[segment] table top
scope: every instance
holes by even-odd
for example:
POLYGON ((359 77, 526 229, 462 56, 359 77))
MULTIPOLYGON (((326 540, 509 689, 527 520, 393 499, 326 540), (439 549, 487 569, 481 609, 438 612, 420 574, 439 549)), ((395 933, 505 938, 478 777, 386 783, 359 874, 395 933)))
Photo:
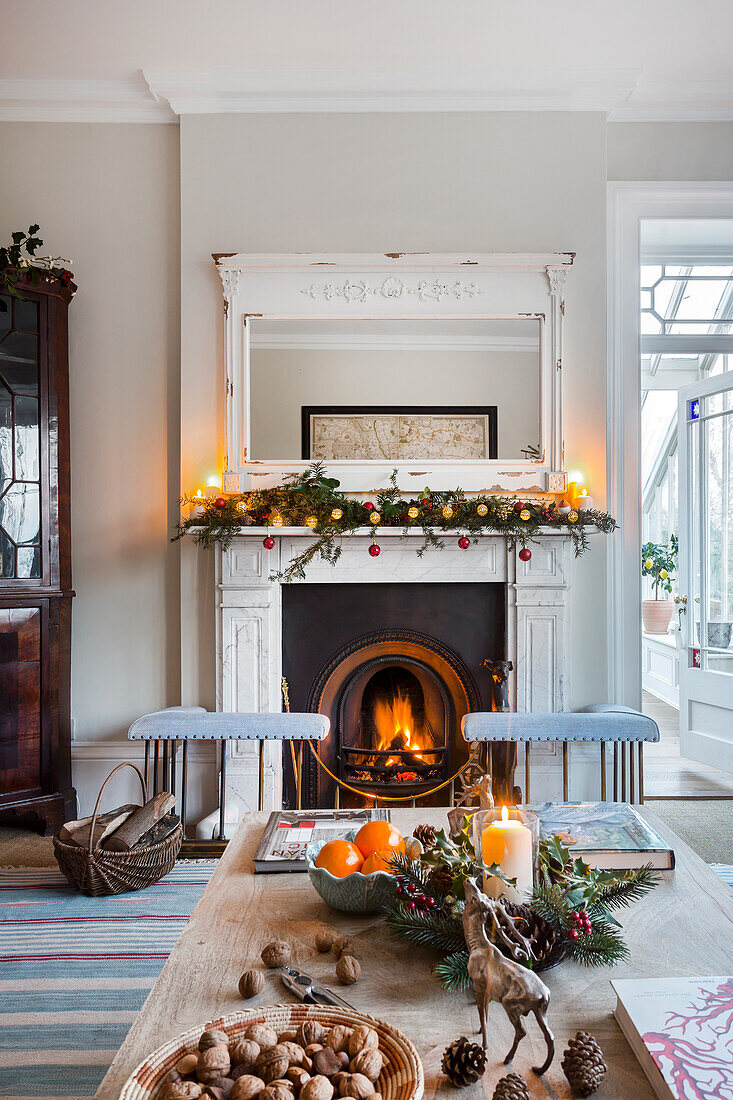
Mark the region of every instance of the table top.
MULTIPOLYGON (((294 964, 338 990, 333 956, 318 954, 313 941, 317 930, 330 924, 353 939, 363 970, 359 982, 343 991, 354 1007, 380 1017, 399 1028, 417 1047, 425 1068, 427 1100, 446 1082, 439 1069, 443 1048, 460 1035, 476 1036, 479 1020, 472 993, 448 994, 430 974, 436 955, 389 936, 378 915, 356 916, 334 912, 319 898, 306 874, 253 875, 252 859, 268 815, 251 813, 244 817, 96 1095, 96 1100, 116 1100, 127 1077, 151 1051, 188 1028, 235 1011, 289 1001, 277 972, 267 972, 264 992, 244 1003, 236 991, 241 972, 260 963, 260 950, 270 939, 281 938, 292 944, 294 964)), ((559 1063, 568 1041, 578 1029, 589 1030, 600 1043, 610 1070, 597 1096, 601 1098, 652 1100, 654 1094, 613 1017, 615 997, 609 983, 610 978, 712 975, 733 972, 733 900, 730 889, 690 849, 645 807, 641 812, 676 851, 676 871, 662 873, 660 886, 620 915, 631 954, 627 964, 591 971, 569 961, 541 975, 552 992, 548 1020, 556 1041, 556 1059, 543 1079, 536 1078, 529 1067, 543 1062, 546 1046, 532 1017, 511 1068, 502 1066, 514 1033, 500 1004, 490 1004, 487 1072, 481 1082, 461 1091, 463 1100, 491 1097, 497 1080, 510 1069, 523 1075, 533 1097, 568 1098, 571 1094, 559 1063)), ((392 821, 406 835, 421 821, 443 826, 446 811, 438 809, 393 809, 392 821)))

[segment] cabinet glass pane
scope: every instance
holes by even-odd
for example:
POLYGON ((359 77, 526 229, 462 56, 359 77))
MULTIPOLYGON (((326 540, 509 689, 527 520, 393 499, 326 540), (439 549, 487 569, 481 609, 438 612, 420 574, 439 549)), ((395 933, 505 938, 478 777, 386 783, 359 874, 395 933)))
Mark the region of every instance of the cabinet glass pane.
POLYGON ((12 323, 12 299, 7 295, 0 295, 0 307, 4 305, 5 309, 0 308, 0 338, 1 340, 11 327, 12 323))
POLYGON ((39 307, 34 300, 11 301, 7 312, 0 314, 0 560, 3 577, 24 579, 41 578, 43 570, 40 546, 40 402, 38 349, 39 307))

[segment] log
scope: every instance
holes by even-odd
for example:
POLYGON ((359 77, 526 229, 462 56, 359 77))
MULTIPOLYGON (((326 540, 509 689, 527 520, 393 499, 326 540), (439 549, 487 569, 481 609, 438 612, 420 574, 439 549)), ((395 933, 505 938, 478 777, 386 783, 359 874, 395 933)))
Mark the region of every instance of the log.
POLYGON ((141 808, 135 804, 126 804, 110 811, 98 815, 95 829, 95 838, 90 846, 90 835, 92 816, 68 822, 61 826, 58 835, 60 841, 87 848, 93 847, 96 842, 109 836, 141 808))
POLYGON ((168 792, 160 792, 151 799, 133 815, 112 835, 104 842, 104 849, 111 851, 126 851, 132 848, 141 837, 152 828, 152 826, 169 812, 175 804, 175 796, 168 792))

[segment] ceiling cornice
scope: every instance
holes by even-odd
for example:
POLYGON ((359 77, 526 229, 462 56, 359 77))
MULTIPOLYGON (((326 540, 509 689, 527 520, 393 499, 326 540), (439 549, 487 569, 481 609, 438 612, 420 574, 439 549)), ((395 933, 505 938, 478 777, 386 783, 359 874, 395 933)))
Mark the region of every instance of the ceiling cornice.
POLYGON ((139 75, 128 81, 68 79, 0 79, 0 121, 158 123, 178 123, 178 118, 167 104, 156 99, 139 75))
POLYGON ((733 79, 712 79, 704 81, 657 82, 642 80, 627 101, 617 104, 609 113, 609 122, 662 122, 733 121, 733 79))

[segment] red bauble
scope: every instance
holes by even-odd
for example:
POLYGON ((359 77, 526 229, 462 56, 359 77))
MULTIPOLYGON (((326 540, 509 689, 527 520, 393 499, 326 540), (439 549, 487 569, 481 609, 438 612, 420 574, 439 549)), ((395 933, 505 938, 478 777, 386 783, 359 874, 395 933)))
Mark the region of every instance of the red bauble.
POLYGON ((532 556, 532 553, 530 549, 524 546, 519 552, 518 557, 522 562, 526 562, 530 560, 532 556))
POLYGON ((380 546, 376 543, 372 543, 369 547, 368 551, 371 557, 378 557, 381 552, 380 546))
POLYGON ((275 540, 272 536, 268 536, 263 539, 263 546, 268 550, 274 549, 275 544, 275 540))
POLYGON ((223 509, 226 505, 227 502, 225 498, 219 496, 214 502, 214 506, 218 509, 223 509))
POLYGON ((514 511, 518 513, 522 511, 525 506, 524 502, 516 501, 514 505, 514 511))
POLYGON ((458 545, 461 549, 466 550, 470 547, 470 540, 467 536, 462 536, 458 541, 458 545))
POLYGON ((370 512, 374 510, 374 504, 370 501, 366 501, 363 506, 366 511, 370 512))
POLYGON ((422 498, 419 503, 423 506, 425 506, 429 504, 429 502, 428 498, 422 498))

